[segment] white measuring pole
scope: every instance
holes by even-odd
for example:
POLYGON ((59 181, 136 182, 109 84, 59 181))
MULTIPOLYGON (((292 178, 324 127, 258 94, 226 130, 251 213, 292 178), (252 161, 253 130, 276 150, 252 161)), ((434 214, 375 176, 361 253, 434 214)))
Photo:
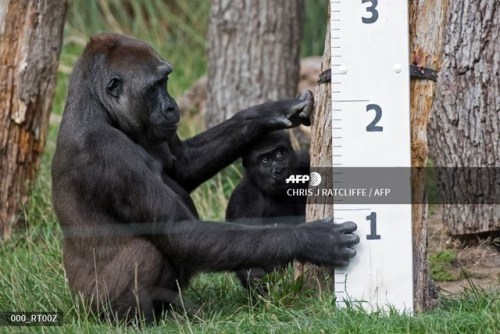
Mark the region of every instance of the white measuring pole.
MULTIPOLYGON (((401 0, 331 0, 331 22, 333 163, 334 169, 342 167, 407 167, 411 167, 410 144, 408 9, 408 2, 401 0)), ((357 234, 361 240, 357 248, 357 255, 348 267, 335 269, 335 291, 338 305, 343 306, 347 302, 358 303, 368 310, 386 309, 390 305, 401 311, 413 312, 413 298, 411 204, 340 204, 334 203, 334 217, 336 222, 353 221, 358 225, 357 234)), ((334 176, 334 186, 350 187, 342 174, 334 176)), ((410 177, 396 191, 410 195, 410 177)), ((366 168, 366 176, 370 177, 370 170, 366 168)))

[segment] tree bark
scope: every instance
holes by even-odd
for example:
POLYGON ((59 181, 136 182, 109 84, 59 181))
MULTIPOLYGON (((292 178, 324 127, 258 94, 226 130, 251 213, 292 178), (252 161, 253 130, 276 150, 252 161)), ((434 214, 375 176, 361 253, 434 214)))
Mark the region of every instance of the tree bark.
MULTIPOLYGON (((439 71, 441 64, 444 26, 446 9, 448 5, 448 0, 416 0, 410 2, 409 8, 410 16, 410 63, 439 71)), ((414 293, 414 312, 421 312, 429 308, 431 300, 429 293, 429 279, 427 255, 427 204, 417 204, 426 202, 425 177, 425 169, 412 169, 412 196, 416 204, 412 205, 413 257, 414 293)), ((435 82, 428 80, 412 80, 410 86, 411 124, 412 167, 426 167, 428 154, 427 127, 435 93, 435 82)))
POLYGON ((20 208, 26 203, 30 185, 35 176, 46 140, 48 123, 56 80, 56 74, 61 46, 66 7, 66 1, 52 0, 3 0, 0 4, 0 167, 0 239, 9 237, 11 225, 16 222, 20 208))
POLYGON ((463 236, 500 231, 500 207, 496 201, 499 195, 498 185, 490 179, 485 167, 500 167, 500 74, 500 45, 498 39, 500 32, 499 0, 477 0, 464 2, 451 0, 447 14, 448 24, 445 31, 445 42, 443 66, 439 76, 435 101, 429 127, 429 140, 433 159, 436 166, 451 167, 483 167, 479 172, 479 177, 474 177, 474 173, 461 173, 462 180, 453 183, 448 180, 449 173, 437 173, 443 203, 449 203, 443 205, 443 219, 453 236, 463 236), (453 202, 453 197, 457 192, 464 193, 468 191, 476 195, 479 205, 469 205, 453 202))
POLYGON ((228 118, 238 111, 255 104, 267 101, 294 97, 299 77, 299 53, 302 25, 303 0, 212 0, 208 38, 208 95, 206 121, 208 128, 228 118))
MULTIPOLYGON (((326 167, 331 168, 332 164, 332 120, 331 93, 331 82, 320 84, 314 91, 315 109, 312 120, 310 153, 311 157, 311 166, 318 167, 326 167)), ((295 276, 297 277, 305 273, 304 278, 307 286, 316 288, 321 291, 333 286, 332 279, 332 270, 329 268, 320 267, 310 264, 306 264, 296 263, 295 276)), ((308 201, 306 209, 306 221, 312 221, 329 217, 333 217, 333 205, 317 204, 313 203, 314 197, 308 197, 308 201)), ((326 33, 324 53, 322 59, 321 68, 321 72, 331 68, 331 54, 330 25, 328 21, 326 33)), ((322 175, 324 184, 329 185, 334 183, 326 178, 332 174, 327 172, 326 175, 322 175)))

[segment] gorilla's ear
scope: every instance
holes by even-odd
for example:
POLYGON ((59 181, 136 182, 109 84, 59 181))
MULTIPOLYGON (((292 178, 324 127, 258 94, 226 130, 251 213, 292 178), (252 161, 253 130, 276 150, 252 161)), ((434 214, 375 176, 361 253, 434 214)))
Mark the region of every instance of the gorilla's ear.
POLYGON ((110 79, 106 88, 106 90, 111 96, 116 97, 117 97, 122 93, 123 89, 122 81, 121 79, 117 77, 114 77, 110 79))

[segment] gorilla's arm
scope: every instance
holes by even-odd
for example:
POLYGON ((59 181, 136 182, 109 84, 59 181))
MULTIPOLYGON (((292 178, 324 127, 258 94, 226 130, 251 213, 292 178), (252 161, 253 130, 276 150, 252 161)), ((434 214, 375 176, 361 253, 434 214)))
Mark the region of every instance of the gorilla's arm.
POLYGON ((170 148, 175 158, 173 172, 173 178, 187 190, 191 191, 237 159, 246 146, 250 144, 264 132, 293 127, 303 124, 309 124, 309 116, 313 107, 312 95, 306 94, 296 99, 266 103, 249 108, 240 112, 231 118, 184 142, 169 142, 170 148))
MULTIPOLYGON (((79 191, 93 195, 93 211, 105 215, 122 224, 115 226, 125 228, 129 234, 148 237, 168 259, 190 269, 212 271, 245 269, 254 266, 265 268, 297 259, 321 265, 345 265, 355 253, 351 247, 359 238, 351 233, 357 228, 353 223, 341 225, 333 224, 331 219, 295 226, 249 226, 198 221, 185 210, 181 210, 184 204, 167 185, 159 181, 160 175, 150 169, 137 153, 120 144, 124 141, 118 135, 114 137, 107 136, 108 142, 114 149, 107 151, 107 156, 95 156, 92 160, 84 159, 86 166, 79 174, 79 191), (121 157, 126 156, 119 168, 113 170, 104 167, 115 162, 121 157), (142 182, 128 183, 122 180, 140 180, 142 182)), ((107 228, 101 225, 95 228, 107 228)))
POLYGON ((212 271, 236 270, 254 267, 258 267, 271 270, 275 266, 285 264, 294 259, 310 262, 318 265, 335 265, 340 266, 348 264, 349 260, 355 253, 351 246, 358 241, 358 237, 352 234, 356 224, 346 223, 339 225, 333 224, 331 219, 327 219, 296 226, 250 226, 234 224, 207 222, 181 222, 163 225, 163 233, 157 234, 151 238, 162 252, 169 255, 174 264, 178 263, 194 270, 212 271))

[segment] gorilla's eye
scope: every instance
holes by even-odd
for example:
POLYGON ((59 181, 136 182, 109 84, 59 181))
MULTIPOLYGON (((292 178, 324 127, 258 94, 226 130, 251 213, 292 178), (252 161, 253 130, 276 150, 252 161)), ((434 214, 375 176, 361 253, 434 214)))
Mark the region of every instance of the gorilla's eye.
POLYGON ((266 164, 268 164, 271 160, 268 156, 265 156, 261 157, 261 163, 265 165, 266 164))
POLYGON ((122 92, 122 82, 119 78, 115 77, 113 77, 108 83, 107 87, 106 88, 107 92, 114 97, 118 97, 122 92))
POLYGON ((276 158, 278 159, 282 159, 284 155, 284 152, 282 150, 278 150, 276 153, 276 158))

